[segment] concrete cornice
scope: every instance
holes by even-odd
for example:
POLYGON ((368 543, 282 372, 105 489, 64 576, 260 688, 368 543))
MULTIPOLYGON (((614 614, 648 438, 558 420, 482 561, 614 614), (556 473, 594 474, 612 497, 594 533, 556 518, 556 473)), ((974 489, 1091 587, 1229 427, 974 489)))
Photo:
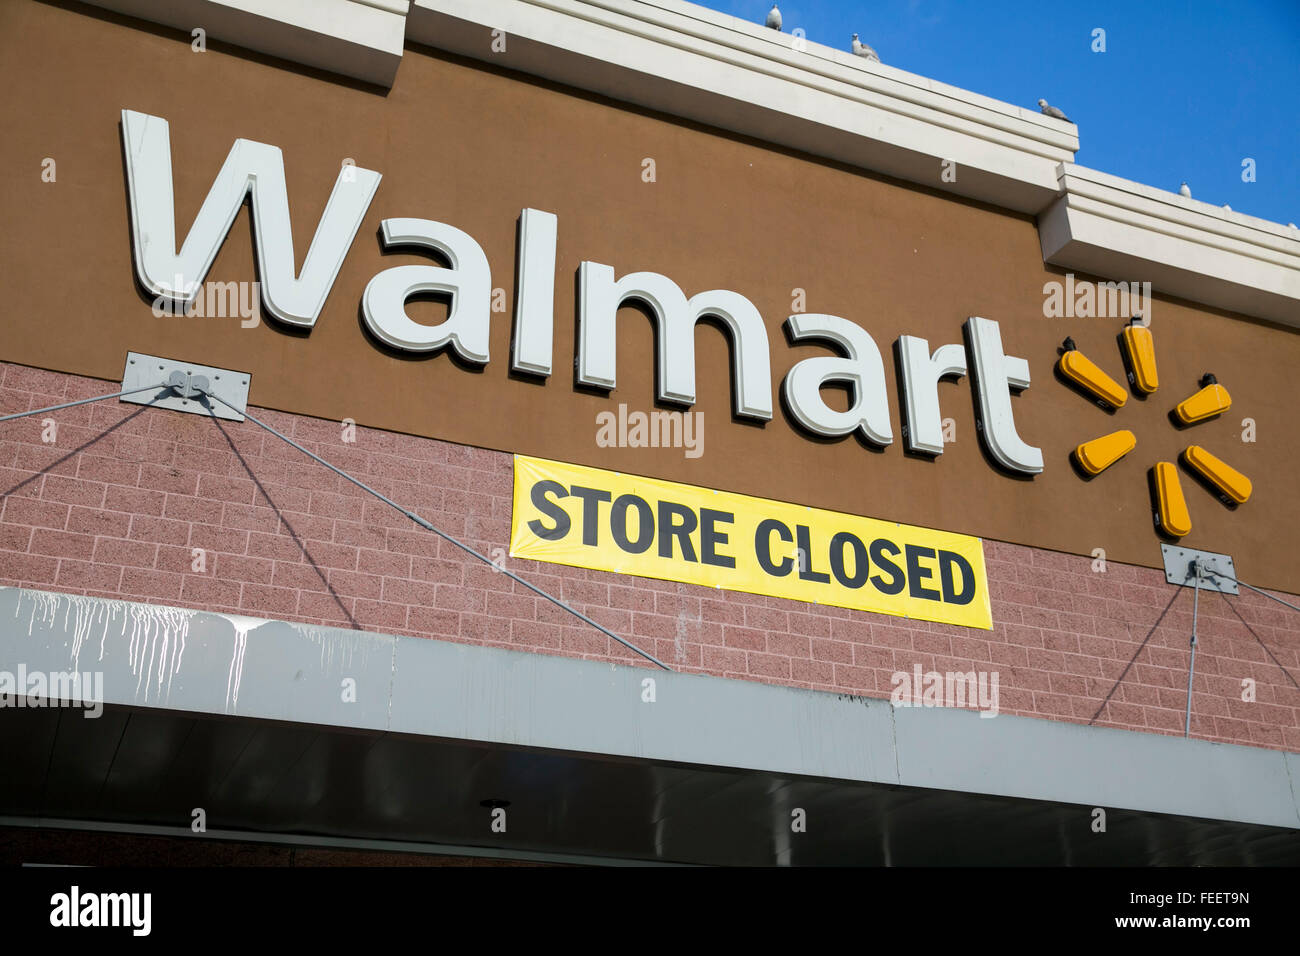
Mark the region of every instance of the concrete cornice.
POLYGON ((411 40, 769 142, 1024 213, 1036 213, 1056 197, 1056 164, 1073 159, 1078 142, 1074 126, 811 42, 796 42, 795 38, 682 3, 650 3, 625 0, 416 0, 408 18, 407 36, 411 40), (493 50, 493 29, 504 33, 506 50, 493 50), (945 159, 956 166, 945 183, 945 159))
POLYGON ((1152 281, 1152 290, 1300 328, 1300 231, 1065 162, 1059 168, 1061 195, 1038 219, 1043 258, 1054 265, 1118 280, 1152 281))
POLYGON ((93 5, 189 32, 201 27, 207 37, 294 62, 382 86, 392 86, 402 54, 409 0, 86 0, 93 5))

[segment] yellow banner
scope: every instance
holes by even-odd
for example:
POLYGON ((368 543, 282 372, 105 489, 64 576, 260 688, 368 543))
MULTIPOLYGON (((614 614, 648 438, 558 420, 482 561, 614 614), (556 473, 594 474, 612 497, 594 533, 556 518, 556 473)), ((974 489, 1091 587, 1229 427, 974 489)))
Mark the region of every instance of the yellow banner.
POLYGON ((524 456, 516 456, 510 556, 546 562, 687 583, 984 629, 992 626, 982 540, 973 537, 524 456))

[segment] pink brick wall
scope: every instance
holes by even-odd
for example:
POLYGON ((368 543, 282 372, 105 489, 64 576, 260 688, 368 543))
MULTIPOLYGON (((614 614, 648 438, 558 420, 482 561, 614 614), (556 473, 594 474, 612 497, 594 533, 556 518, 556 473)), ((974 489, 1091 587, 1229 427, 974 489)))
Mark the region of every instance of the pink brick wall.
MULTIPOLYGON (((249 423, 232 424, 110 401, 55 413, 57 442, 42 442, 42 416, 0 425, 0 583, 604 660, 640 662, 620 646, 397 514, 249 423), (206 549, 206 573, 192 572, 192 548, 206 549)), ((1182 733, 1192 595, 1166 586, 1161 571, 1114 564, 1095 574, 1088 558, 989 541, 985 543, 995 623, 991 632, 512 559, 508 566, 679 670, 886 698, 894 671, 998 671, 1001 712, 1163 733, 1182 733)), ((1300 615, 1247 591, 1239 597, 1203 594, 1192 731, 1196 737, 1300 752, 1300 615), (1243 678, 1256 681, 1256 701, 1241 701, 1243 678)), ((355 443, 344 443, 339 423, 255 409, 264 420, 484 553, 508 547, 512 481, 510 455, 358 427, 355 443)), ((110 383, 0 363, 0 415, 114 391, 110 383)))

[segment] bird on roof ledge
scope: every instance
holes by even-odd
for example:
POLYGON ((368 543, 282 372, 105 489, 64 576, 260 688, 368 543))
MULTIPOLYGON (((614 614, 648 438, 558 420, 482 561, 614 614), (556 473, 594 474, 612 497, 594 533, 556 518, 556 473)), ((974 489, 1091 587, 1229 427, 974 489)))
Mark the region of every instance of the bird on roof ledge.
POLYGON ((857 33, 853 33, 851 48, 854 54, 872 61, 880 62, 880 58, 875 50, 867 44, 861 42, 857 33))
POLYGON ((1181 182, 1179 189, 1179 194, 1186 198, 1191 198, 1191 192, 1190 188, 1186 182, 1181 182))
POLYGON ((1058 108, 1049 104, 1046 100, 1040 98, 1037 102, 1042 114, 1063 120, 1069 122, 1068 118, 1064 112, 1058 108))
POLYGON ((766 27, 780 32, 782 28, 782 16, 775 2, 766 17, 765 25, 766 27))

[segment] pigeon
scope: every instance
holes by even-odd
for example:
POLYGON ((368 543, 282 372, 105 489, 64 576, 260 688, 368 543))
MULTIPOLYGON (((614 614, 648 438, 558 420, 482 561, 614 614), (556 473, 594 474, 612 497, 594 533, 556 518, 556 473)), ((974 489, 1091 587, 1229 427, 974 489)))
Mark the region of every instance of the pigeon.
POLYGON ((854 54, 879 63, 880 59, 876 51, 868 45, 861 42, 857 33, 852 34, 852 51, 854 54))
POLYGON ((782 16, 775 2, 767 16, 765 24, 768 28, 778 31, 782 30, 782 16))
POLYGON ((1297 224, 1293 222, 1289 222, 1288 224, 1289 228, 1294 229, 1292 230, 1300 229, 1300 227, 1297 227, 1297 224))
POLYGON ((1045 99, 1039 99, 1037 102, 1040 108, 1040 113, 1059 119, 1069 121, 1067 116, 1059 108, 1049 105, 1045 99))
POLYGON ((1222 208, 1226 211, 1231 212, 1232 210, 1230 205, 1228 204, 1223 204, 1222 208))
POLYGON ((1186 182, 1182 182, 1179 188, 1179 194, 1186 198, 1191 198, 1191 190, 1186 182))

